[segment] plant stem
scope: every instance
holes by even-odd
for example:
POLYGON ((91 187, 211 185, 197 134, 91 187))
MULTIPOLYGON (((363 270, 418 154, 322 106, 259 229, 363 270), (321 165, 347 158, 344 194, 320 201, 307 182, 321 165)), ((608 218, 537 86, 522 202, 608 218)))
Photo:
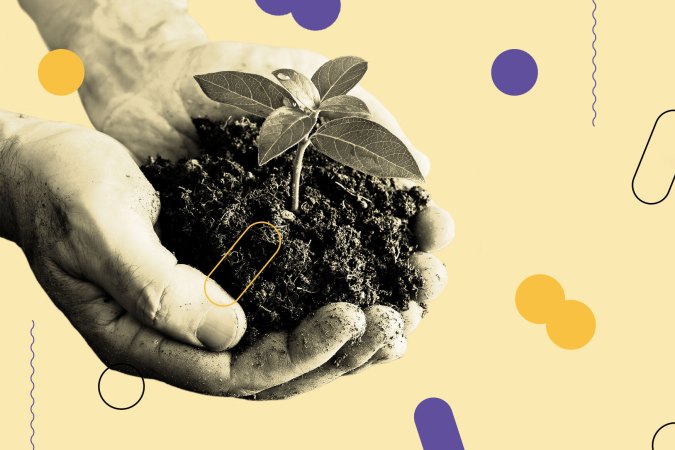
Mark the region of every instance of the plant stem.
POLYGON ((294 159, 291 183, 291 188, 292 204, 291 208, 292 212, 297 212, 299 208, 299 195, 301 174, 304 154, 310 143, 308 136, 306 136, 298 145, 298 149, 294 159))

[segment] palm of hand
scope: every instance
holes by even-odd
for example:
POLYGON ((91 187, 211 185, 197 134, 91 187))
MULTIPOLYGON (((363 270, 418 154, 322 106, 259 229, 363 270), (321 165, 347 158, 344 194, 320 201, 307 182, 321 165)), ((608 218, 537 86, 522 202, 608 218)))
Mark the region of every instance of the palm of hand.
MULTIPOLYGON (((158 210, 157 199, 152 188, 121 144, 103 134, 62 124, 43 123, 23 139, 18 153, 17 177, 39 179, 40 183, 26 183, 29 197, 42 199, 42 207, 31 214, 21 213, 22 246, 40 283, 101 359, 108 365, 127 364, 137 368, 142 376, 156 378, 182 388, 213 395, 247 396, 257 395, 261 398, 282 398, 314 388, 366 363, 370 359, 401 351, 403 322, 398 314, 386 307, 373 307, 363 312, 353 305, 336 303, 320 309, 291 332, 270 333, 236 356, 227 351, 213 352, 205 350, 197 338, 201 317, 215 309, 199 294, 205 276, 188 267, 179 265, 159 243, 153 229, 158 210), (41 226, 31 226, 34 220, 41 226)), ((222 296, 227 295, 213 285, 210 293, 222 296)), ((241 312, 240 306, 216 310, 241 312)))
MULTIPOLYGON (((326 60, 324 57, 304 50, 283 49, 256 45, 219 42, 200 45, 173 51, 157 59, 157 63, 150 72, 142 74, 136 91, 111 98, 105 107, 83 99, 97 128, 120 141, 130 150, 137 162, 145 162, 149 156, 159 155, 174 160, 197 153, 196 131, 192 123, 192 117, 208 117, 215 120, 241 115, 241 111, 212 101, 205 96, 193 78, 197 74, 227 70, 251 72, 272 78, 272 72, 280 67, 291 68, 310 77, 326 60)), ((314 369, 299 379, 272 390, 270 396, 284 396, 309 389, 365 364, 398 358, 405 352, 405 338, 401 336, 404 320, 406 333, 411 330, 421 321, 422 309, 412 301, 412 306, 402 317, 389 308, 379 307, 367 312, 366 336, 371 331, 371 338, 361 340, 362 344, 343 349, 343 357, 350 356, 353 363, 336 370, 328 365, 314 369), (375 323, 379 325, 380 333, 375 333, 375 323)), ((357 87, 352 93, 367 103, 373 115, 373 119, 382 123, 408 143, 392 115, 368 93, 357 87)), ((428 160, 417 154, 423 173, 428 172, 428 160)), ((241 392, 251 394, 263 390, 262 386, 241 392)), ((268 345, 275 346, 276 338, 271 338, 270 343, 261 345, 261 349, 268 345)), ((427 274, 431 279, 437 274, 427 274)), ((281 343, 286 338, 278 337, 281 343)))

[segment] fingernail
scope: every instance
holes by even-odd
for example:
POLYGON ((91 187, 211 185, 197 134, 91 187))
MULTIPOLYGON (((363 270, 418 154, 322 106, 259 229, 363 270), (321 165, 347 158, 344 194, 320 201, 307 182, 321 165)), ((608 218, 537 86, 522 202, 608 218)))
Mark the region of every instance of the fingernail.
POLYGON ((202 344, 210 350, 219 351, 227 350, 236 344, 240 334, 239 330, 242 324, 240 322, 241 319, 238 313, 239 308, 233 307, 212 307, 206 313, 197 331, 197 337, 202 344))
POLYGON ((412 224, 412 228, 417 240, 417 242, 421 250, 430 252, 440 250, 454 240, 455 234, 455 224, 451 215, 436 204, 428 204, 430 205, 418 213, 413 219, 412 224))

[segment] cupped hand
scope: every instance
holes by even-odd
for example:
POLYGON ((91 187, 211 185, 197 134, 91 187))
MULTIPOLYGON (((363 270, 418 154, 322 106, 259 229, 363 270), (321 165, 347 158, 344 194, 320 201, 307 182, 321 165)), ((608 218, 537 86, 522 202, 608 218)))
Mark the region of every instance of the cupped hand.
MULTIPOLYGON (((91 321, 72 319, 106 362, 115 363, 111 356, 122 355, 138 362, 157 377, 189 389, 218 394, 254 395, 258 398, 278 398, 299 393, 373 363, 395 359, 405 353, 406 337, 421 320, 423 309, 419 304, 429 301, 439 293, 448 278, 443 265, 429 253, 448 243, 454 231, 451 216, 432 205, 417 216, 413 227, 422 251, 411 259, 424 275, 424 286, 402 315, 384 305, 361 311, 351 305, 335 304, 318 311, 290 334, 273 333, 236 358, 226 353, 210 353, 179 341, 197 345, 193 332, 196 322, 186 331, 173 325, 183 314, 153 314, 171 296, 194 299, 189 304, 196 303, 194 280, 204 276, 176 263, 167 252, 161 259, 176 270, 191 273, 192 282, 172 283, 171 291, 150 282, 158 273, 146 273, 144 251, 165 253, 151 229, 156 217, 154 200, 146 207, 126 208, 137 212, 132 221, 119 219, 126 217, 112 197, 134 206, 140 202, 128 194, 100 199, 88 184, 89 196, 104 205, 93 218, 98 228, 89 238, 103 244, 103 256, 117 245, 127 249, 120 261, 130 260, 130 268, 121 271, 138 277, 136 284, 115 283, 111 286, 97 283, 95 276, 69 273, 57 264, 42 264, 42 282, 66 300, 59 301, 68 317, 84 316, 91 321), (138 294, 136 300, 121 301, 116 290, 138 294), (121 235, 126 234, 134 228, 139 237, 125 244, 121 235), (146 303, 145 296, 162 302, 134 309, 135 303, 146 303), (88 294, 84 307, 77 289, 84 289, 88 294), (147 325, 147 311, 151 312, 152 326, 147 325), (232 383, 226 389, 220 378, 232 383), (172 369, 178 375, 169 379, 172 369), (364 333, 355 343, 351 340, 364 333)), ((206 116, 215 120, 241 115, 240 111, 212 102, 199 89, 193 75, 228 70, 251 72, 271 78, 273 69, 290 68, 309 76, 327 59, 312 52, 230 42, 209 43, 202 29, 187 15, 187 1, 126 2, 121 0, 88 1, 72 0, 20 0, 51 48, 70 48, 83 58, 87 73, 80 95, 94 126, 127 146, 138 163, 158 154, 173 160, 197 153, 196 132, 191 118, 206 116)), ((359 86, 351 92, 367 103, 373 118, 402 139, 412 151, 426 177, 430 161, 413 147, 387 108, 359 86)), ((122 186, 115 173, 102 173, 82 161, 81 165, 105 182, 98 186, 122 186)), ((109 266, 100 277, 114 279, 116 265, 109 266)), ((107 143, 96 152, 101 162, 113 157, 104 155, 107 143)), ((142 184, 140 172, 129 170, 135 183, 142 184)), ((64 223, 80 216, 73 213, 64 223)), ((241 336, 236 331, 233 343, 241 336)))
MULTIPOLYGON (((158 379, 182 388, 213 395, 248 396, 280 386, 305 374, 338 366, 348 350, 358 346, 362 358, 344 363, 355 369, 381 349, 385 341, 398 338, 403 328, 402 320, 387 309, 375 307, 365 312, 350 304, 335 303, 318 310, 291 332, 270 333, 245 350, 235 355, 227 350, 237 344, 245 330, 245 317, 241 306, 217 307, 208 302, 203 292, 205 275, 188 266, 178 264, 172 254, 161 245, 153 227, 159 210, 158 197, 124 147, 112 138, 97 132, 68 125, 14 116, 17 132, 7 148, 0 150, 0 181, 5 192, 3 222, 2 228, 22 247, 38 280, 59 309, 63 312, 106 365, 126 364, 137 368, 143 377, 158 379), (371 337, 373 329, 385 330, 382 335, 371 337)), ((228 303, 233 300, 214 282, 208 292, 218 303, 228 303)))
MULTIPOLYGON (((193 45, 169 45, 170 51, 147 52, 157 57, 148 65, 149 73, 136 74, 140 79, 133 88, 107 99, 88 95, 86 89, 82 92, 83 100, 93 122, 98 129, 118 139, 130 149, 139 163, 157 154, 173 160, 197 154, 196 131, 191 118, 207 117, 213 120, 223 120, 243 114, 241 110, 212 101, 203 93, 194 79, 193 75, 229 70, 255 73, 273 79, 272 72, 279 68, 291 68, 310 77, 328 59, 315 53, 303 50, 269 47, 261 45, 223 42, 193 45)), ((414 229, 422 251, 412 258, 412 262, 424 275, 424 286, 407 311, 403 312, 405 335, 380 345, 377 355, 369 351, 353 360, 369 365, 375 362, 384 362, 401 357, 406 349, 405 337, 421 322, 424 309, 419 305, 431 300, 439 294, 447 281, 447 274, 443 265, 430 252, 443 248, 454 236, 454 225, 450 216, 436 205, 431 205, 416 218, 414 229)), ((380 123, 402 139, 413 152, 422 172, 426 177, 430 167, 429 159, 414 148, 391 113, 376 99, 358 85, 351 93, 365 101, 371 111, 372 119, 380 123)), ((355 369, 346 365, 328 370, 322 369, 299 380, 275 390, 270 396, 301 392, 355 369)), ((386 341, 373 337, 373 343, 386 341)))

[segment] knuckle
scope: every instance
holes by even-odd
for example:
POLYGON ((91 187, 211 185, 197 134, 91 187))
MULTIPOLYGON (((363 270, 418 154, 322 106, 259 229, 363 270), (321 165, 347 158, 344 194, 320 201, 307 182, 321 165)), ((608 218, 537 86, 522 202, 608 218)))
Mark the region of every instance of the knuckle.
POLYGON ((388 306, 382 305, 376 305, 369 307, 366 311, 366 315, 368 322, 368 328, 374 331, 384 339, 387 340, 393 339, 397 337, 402 336, 404 327, 404 320, 400 313, 388 306))
POLYGON ((367 324, 367 319, 363 310, 359 307, 353 304, 342 302, 338 303, 334 303, 326 306, 326 317, 329 322, 333 324, 339 324, 343 325, 345 330, 352 334, 356 338, 360 336, 365 332, 367 324), (344 321, 345 318, 349 320, 344 321))
POLYGON ((165 322, 168 315, 168 311, 166 299, 169 292, 169 288, 168 284, 162 284, 159 288, 154 283, 150 283, 143 287, 140 291, 136 301, 136 307, 139 318, 147 324, 155 327, 165 322))
POLYGON ((387 342, 378 352, 374 358, 374 362, 379 363, 391 361, 399 359, 404 356, 407 349, 407 339, 404 337, 400 337, 387 342))

